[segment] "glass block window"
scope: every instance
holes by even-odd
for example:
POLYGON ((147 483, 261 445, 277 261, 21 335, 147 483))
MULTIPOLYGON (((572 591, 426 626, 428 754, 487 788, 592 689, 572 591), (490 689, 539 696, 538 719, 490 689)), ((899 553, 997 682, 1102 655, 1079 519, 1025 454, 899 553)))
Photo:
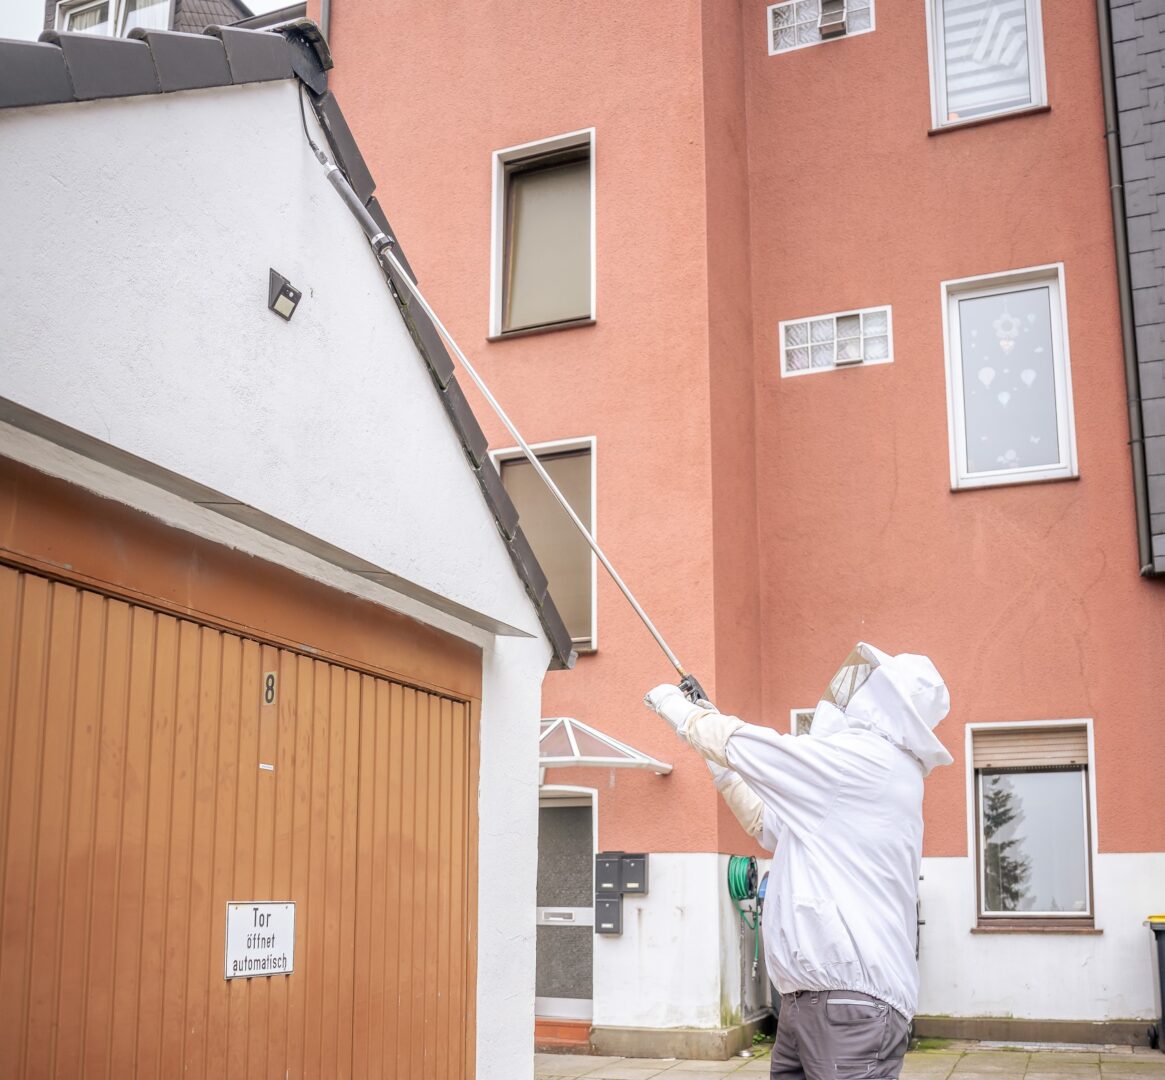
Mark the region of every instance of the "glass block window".
POLYGON ((814 707, 804 709, 795 709, 791 710, 790 719, 790 727, 792 735, 805 735, 809 733, 811 728, 815 711, 814 707))
POLYGON ((891 362, 892 358, 891 310, 888 306, 787 321, 780 324, 782 376, 803 374, 845 366, 891 362))
POLYGON ((1063 310, 1061 277, 1058 268, 1049 273, 1031 273, 947 284, 948 355, 953 487, 969 487, 1070 477, 1077 475, 1066 329, 1063 310))
POLYGON ((931 46, 935 126, 954 124, 1046 104, 1039 0, 930 0, 931 46))
MULTIPOLYGON (((823 37, 819 26, 822 4, 821 0, 784 0, 768 7, 769 29, 769 54, 774 55, 834 39, 823 37)), ((846 37, 869 32, 874 29, 874 0, 849 0, 845 3, 846 15, 846 37)))

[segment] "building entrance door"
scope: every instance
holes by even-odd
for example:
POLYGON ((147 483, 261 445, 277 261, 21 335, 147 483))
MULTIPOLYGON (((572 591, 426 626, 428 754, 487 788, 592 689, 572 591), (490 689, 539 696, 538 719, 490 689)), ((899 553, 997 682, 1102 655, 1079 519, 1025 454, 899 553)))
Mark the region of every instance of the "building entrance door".
POLYGON ((593 874, 595 833, 592 798, 586 794, 544 791, 540 802, 537 889, 537 934, 536 1013, 539 1017, 589 1021, 592 1016, 592 994, 594 911, 593 874))

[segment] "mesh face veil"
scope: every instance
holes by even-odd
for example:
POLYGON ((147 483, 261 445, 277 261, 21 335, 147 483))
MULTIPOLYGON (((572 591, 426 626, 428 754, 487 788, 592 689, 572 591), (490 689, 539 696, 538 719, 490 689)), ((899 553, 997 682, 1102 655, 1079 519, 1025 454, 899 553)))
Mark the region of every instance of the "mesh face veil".
POLYGON ((876 651, 864 643, 859 643, 851 652, 831 680, 822 698, 844 711, 856 693, 880 664, 876 651))

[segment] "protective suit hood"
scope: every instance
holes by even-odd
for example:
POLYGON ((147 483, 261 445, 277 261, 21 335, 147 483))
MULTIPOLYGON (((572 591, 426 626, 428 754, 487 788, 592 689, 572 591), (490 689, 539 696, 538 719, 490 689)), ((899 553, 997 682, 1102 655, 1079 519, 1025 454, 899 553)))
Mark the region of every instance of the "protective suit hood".
POLYGON ((949 696, 942 678, 928 657, 912 654, 889 655, 863 642, 855 649, 867 658, 871 670, 841 708, 828 699, 821 701, 815 711, 810 733, 813 737, 825 737, 847 729, 870 729, 919 761, 926 776, 935 766, 953 763, 953 758, 932 730, 949 713, 949 696))

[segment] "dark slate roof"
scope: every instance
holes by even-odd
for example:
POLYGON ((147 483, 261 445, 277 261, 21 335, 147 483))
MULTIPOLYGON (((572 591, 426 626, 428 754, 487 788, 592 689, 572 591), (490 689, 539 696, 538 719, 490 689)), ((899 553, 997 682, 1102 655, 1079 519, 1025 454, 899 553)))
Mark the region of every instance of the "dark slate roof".
POLYGON ((1165 574, 1165 211, 1165 76, 1165 7, 1160 0, 1109 0, 1124 187, 1126 224, 1144 436, 1144 454, 1148 481, 1153 567, 1155 574, 1165 574))
MULTIPOLYGON (((134 95, 159 93, 298 77, 307 89, 333 157, 386 235, 396 237, 375 194, 375 183, 335 98, 327 88, 327 71, 333 66, 328 46, 315 23, 302 18, 267 31, 210 25, 202 34, 134 29, 127 39, 46 30, 38 43, 0 39, 0 109, 134 95)), ((519 523, 518 514, 487 454, 488 443, 454 374, 454 365, 437 331, 409 288, 415 277, 399 245, 393 247, 409 276, 403 280, 387 268, 384 273, 391 293, 425 363, 517 571, 531 599, 553 649, 552 668, 571 668, 575 658, 568 632, 548 592, 546 578, 519 523)))

